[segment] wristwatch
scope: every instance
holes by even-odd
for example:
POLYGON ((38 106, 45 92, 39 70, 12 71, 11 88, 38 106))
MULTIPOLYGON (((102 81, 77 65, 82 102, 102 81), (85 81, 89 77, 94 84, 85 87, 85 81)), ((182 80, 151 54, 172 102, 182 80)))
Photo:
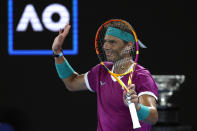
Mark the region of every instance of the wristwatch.
POLYGON ((60 57, 64 55, 63 52, 63 50, 60 50, 62 51, 58 54, 55 54, 53 51, 53 57, 60 57))

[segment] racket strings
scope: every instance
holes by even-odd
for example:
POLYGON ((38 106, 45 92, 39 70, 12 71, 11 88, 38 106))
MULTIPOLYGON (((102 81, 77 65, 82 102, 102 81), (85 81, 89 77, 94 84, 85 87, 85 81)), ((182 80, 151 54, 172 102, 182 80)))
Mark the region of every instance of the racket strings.
MULTIPOLYGON (((106 54, 103 48, 105 41, 105 36, 106 32, 109 27, 114 27, 125 31, 126 32, 127 32, 133 35, 133 32, 129 29, 128 25, 124 24, 123 26, 123 23, 119 22, 118 24, 117 22, 115 26, 114 23, 115 22, 111 22, 107 24, 102 26, 101 30, 99 31, 98 40, 97 38, 98 47, 99 55, 98 55, 102 61, 108 61, 106 55, 106 54)), ((129 54, 132 59, 135 59, 136 49, 135 51, 136 47, 135 49, 135 44, 134 42, 132 47, 131 45, 129 49, 128 48, 121 51, 120 55, 125 55, 129 54)), ((128 42, 124 41, 125 44, 128 44, 128 42)))
POLYGON ((119 59, 121 60, 117 61, 114 63, 114 67, 124 65, 122 64, 133 63, 133 60, 130 58, 125 58, 123 59, 119 59))
MULTIPOLYGON (((119 80, 118 76, 122 76, 126 75, 130 73, 129 78, 132 79, 135 68, 135 66, 137 62, 138 55, 136 55, 138 51, 138 42, 136 34, 131 25, 123 20, 117 19, 113 19, 106 22, 101 26, 99 28, 97 32, 95 42, 96 42, 95 45, 97 52, 97 54, 101 63, 111 75, 115 77, 117 81, 121 84, 122 87, 128 91, 128 89, 123 82, 120 81, 122 80, 119 80), (124 38, 122 36, 122 34, 115 29, 118 32, 116 33, 120 33, 120 37, 117 38, 123 38, 123 39, 122 39, 125 45, 121 47, 121 50, 114 50, 116 52, 113 52, 113 50, 106 50, 107 49, 103 47, 105 43, 105 37, 106 33, 110 33, 108 29, 114 30, 114 28, 116 28, 120 30, 125 34, 130 33, 128 34, 132 34, 134 38, 134 40, 130 40, 132 41, 132 44, 126 41, 130 41, 129 39, 133 39, 128 35, 124 36, 124 38), (113 67, 116 67, 114 72, 113 72, 107 68, 109 67, 106 65, 105 64, 106 61, 112 62, 113 63, 113 67), (109 55, 106 55, 107 52, 105 51, 109 51, 109 55), (131 65, 134 65, 133 68, 131 68, 131 65), (115 53, 119 53, 118 55, 115 53), (121 68, 123 69, 125 70, 121 70, 121 68), (128 32, 126 33, 124 33, 124 32, 128 32), (108 28, 111 27, 113 28, 108 28), (114 55, 116 56, 111 56, 114 55), (109 60, 106 59, 108 58, 109 60), (125 42, 124 40, 125 38, 125 42)), ((116 37, 116 34, 113 35, 116 37)), ((109 42, 111 41, 106 41, 109 42)))

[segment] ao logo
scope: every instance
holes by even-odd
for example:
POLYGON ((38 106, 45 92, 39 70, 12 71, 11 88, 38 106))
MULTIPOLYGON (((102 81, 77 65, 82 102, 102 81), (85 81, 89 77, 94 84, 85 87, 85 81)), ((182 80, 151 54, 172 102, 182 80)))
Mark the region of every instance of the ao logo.
POLYGON ((59 31, 59 29, 64 27, 69 21, 70 20, 70 16, 69 12, 66 7, 60 4, 55 3, 50 5, 49 5, 43 10, 42 15, 41 21, 40 21, 35 9, 33 5, 31 4, 26 5, 26 6, 22 15, 17 26, 16 31, 21 32, 27 31, 26 30, 29 24, 31 24, 33 29, 33 31, 38 32, 44 31, 41 23, 42 20, 44 27, 50 31, 55 32, 59 31), (53 21, 52 17, 54 14, 58 14, 59 16, 59 20, 57 21, 53 21))
MULTIPOLYGON (((38 39, 42 39, 48 35, 50 31, 56 33, 60 28, 64 28, 65 25, 70 21, 71 21, 72 29, 72 43, 71 41, 72 46, 71 48, 67 48, 63 49, 64 55, 77 55, 78 53, 78 0, 74 0, 66 1, 63 5, 61 0, 57 0, 56 4, 53 0, 48 0, 46 3, 47 5, 41 10, 43 11, 37 10, 41 7, 39 5, 29 4, 25 5, 23 10, 19 17, 17 16, 18 11, 13 9, 15 8, 19 8, 18 5, 13 3, 18 1, 11 0, 7 0, 8 2, 8 54, 11 55, 52 55, 53 53, 50 47, 46 45, 46 48, 43 48, 39 42, 33 42, 36 41, 34 37, 31 36, 33 35, 38 39), (24 35, 26 36, 24 40, 25 41, 21 41, 22 36, 24 35), (30 26, 32 27, 32 31, 28 31, 30 26), (68 10, 65 6, 65 5, 69 7, 69 12, 68 10), (20 19, 16 21, 15 17, 19 18, 20 19)), ((46 43, 50 43, 51 41, 47 39, 45 41, 46 43)))

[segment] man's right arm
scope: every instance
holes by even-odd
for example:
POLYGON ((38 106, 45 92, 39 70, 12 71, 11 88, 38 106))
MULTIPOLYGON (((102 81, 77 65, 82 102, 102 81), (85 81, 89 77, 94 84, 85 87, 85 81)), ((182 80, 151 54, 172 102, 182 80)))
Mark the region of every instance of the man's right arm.
MULTIPOLYGON (((62 80, 64 83, 66 87, 69 91, 77 91, 88 90, 88 88, 87 88, 85 83, 84 74, 79 74, 75 72, 73 72, 73 74, 66 78, 63 78, 62 80)), ((58 64, 62 64, 65 60, 64 56, 60 56, 62 57, 55 58, 55 63, 58 64)))
MULTIPOLYGON (((60 77, 64 83, 66 87, 69 91, 73 91, 88 90, 88 88, 86 86, 84 78, 84 76, 82 73, 81 75, 75 72, 70 71, 71 68, 69 67, 69 63, 68 63, 62 66, 61 63, 62 65, 66 60, 64 56, 59 56, 61 57, 55 57, 55 64, 61 66, 61 68, 63 67, 65 70, 65 65, 66 65, 66 69, 68 69, 70 74, 68 76, 64 77, 60 77)), ((64 27, 64 31, 63 32, 60 28, 59 34, 55 39, 52 46, 52 51, 53 49, 54 54, 60 54, 62 50, 62 47, 64 40, 66 37, 70 29, 70 25, 68 24, 64 27)), ((62 74, 62 70, 59 70, 61 74, 62 74)), ((63 72, 64 74, 68 72, 63 72)), ((56 65, 57 70, 58 72, 58 69, 56 65)))

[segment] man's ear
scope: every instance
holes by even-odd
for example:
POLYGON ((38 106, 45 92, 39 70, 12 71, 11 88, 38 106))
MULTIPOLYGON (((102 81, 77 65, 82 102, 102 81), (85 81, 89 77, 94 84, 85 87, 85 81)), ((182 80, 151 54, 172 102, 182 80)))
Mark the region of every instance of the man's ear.
POLYGON ((133 42, 128 42, 129 47, 130 46, 134 46, 133 42))
POLYGON ((128 42, 128 43, 125 49, 128 50, 129 50, 134 46, 133 42, 128 42))

